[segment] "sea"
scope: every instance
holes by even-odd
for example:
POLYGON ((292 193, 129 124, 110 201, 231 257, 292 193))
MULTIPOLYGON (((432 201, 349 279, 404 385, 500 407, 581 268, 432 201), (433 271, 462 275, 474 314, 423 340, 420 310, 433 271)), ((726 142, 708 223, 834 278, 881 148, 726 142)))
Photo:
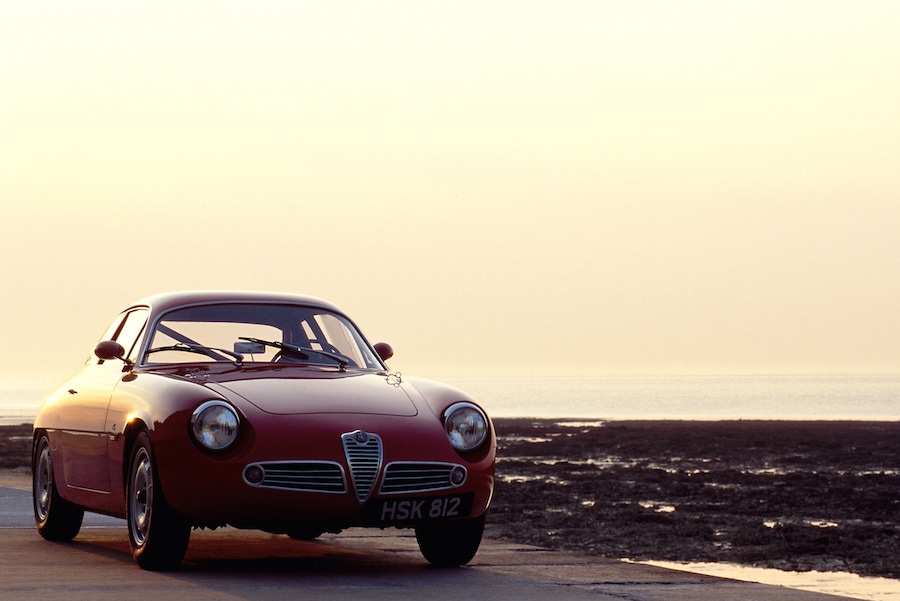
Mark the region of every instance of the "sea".
MULTIPOLYGON (((625 377, 601 376, 549 376, 440 378, 444 382, 458 388, 482 405, 492 417, 516 417, 605 420, 855 420, 892 421, 900 419, 900 374, 890 375, 736 375, 631 376, 625 377)), ((61 383, 42 380, 0 380, 0 424, 6 425, 32 422, 43 400, 61 383)))

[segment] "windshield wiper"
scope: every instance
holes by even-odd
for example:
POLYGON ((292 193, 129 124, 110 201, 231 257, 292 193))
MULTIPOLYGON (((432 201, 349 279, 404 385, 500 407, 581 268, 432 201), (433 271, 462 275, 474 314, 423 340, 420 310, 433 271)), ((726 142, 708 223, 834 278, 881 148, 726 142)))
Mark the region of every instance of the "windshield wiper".
POLYGON ((297 356, 304 360, 308 360, 311 353, 328 358, 338 363, 342 372, 350 362, 348 357, 305 347, 301 347, 277 341, 269 341, 256 338, 246 337, 239 337, 239 339, 277 348, 282 352, 297 356))
POLYGON ((191 352, 205 355, 217 361, 221 360, 221 355, 217 356, 220 353, 233 357, 235 366, 241 366, 244 358, 242 354, 225 349, 213 347, 208 347, 197 344, 177 343, 173 345, 153 348, 146 351, 148 355, 152 353, 163 351, 178 351, 191 352))

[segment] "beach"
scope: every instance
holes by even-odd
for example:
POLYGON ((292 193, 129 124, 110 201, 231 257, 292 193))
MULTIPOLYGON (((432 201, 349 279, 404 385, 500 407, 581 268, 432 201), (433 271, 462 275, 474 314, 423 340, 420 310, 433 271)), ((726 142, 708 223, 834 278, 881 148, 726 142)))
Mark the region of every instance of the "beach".
MULTIPOLYGON (((643 561, 726 562, 788 570, 846 571, 862 575, 900 578, 900 422, 832 421, 599 421, 502 418, 493 420, 500 441, 496 488, 485 536, 604 557, 643 561)), ((27 482, 30 450, 30 425, 0 427, 0 470, 7 481, 27 482)))

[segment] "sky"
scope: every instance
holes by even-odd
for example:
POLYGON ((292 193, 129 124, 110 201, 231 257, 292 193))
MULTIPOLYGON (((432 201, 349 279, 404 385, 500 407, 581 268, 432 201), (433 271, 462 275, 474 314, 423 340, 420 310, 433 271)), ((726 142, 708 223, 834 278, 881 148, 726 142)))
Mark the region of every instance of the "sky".
POLYGON ((893 1, 561 1, 509 2, 0 2, 0 377, 66 378, 78 369, 112 318, 125 306, 151 293, 184 289, 274 290, 323 297, 346 310, 373 342, 387 340, 396 350, 390 368, 422 376, 866 373, 900 373, 900 5, 893 1))

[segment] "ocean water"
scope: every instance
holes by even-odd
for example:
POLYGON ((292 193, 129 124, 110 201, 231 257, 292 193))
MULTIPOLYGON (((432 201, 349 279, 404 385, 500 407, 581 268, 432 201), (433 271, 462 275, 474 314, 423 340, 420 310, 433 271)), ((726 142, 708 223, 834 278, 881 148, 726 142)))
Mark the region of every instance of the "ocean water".
POLYGON ((57 381, 38 379, 33 380, 4 378, 0 380, 0 425, 13 425, 33 422, 34 418, 44 399, 48 397, 63 381, 57 381))
POLYGON ((473 378, 448 381, 472 395, 492 416, 561 418, 714 420, 731 419, 837 420, 862 420, 891 421, 900 419, 900 375, 789 375, 693 376, 473 378))
MULTIPOLYGON (((861 420, 891 421, 900 419, 900 375, 790 375, 768 376, 746 375, 739 376, 563 377, 512 377, 446 378, 442 380, 467 392, 494 417, 580 418, 608 420, 623 419, 675 419, 718 420, 722 419, 861 420)), ((42 402, 61 382, 39 381, 0 381, 0 425, 32 422, 42 402)))
POLYGON ((874 601, 900 601, 900 581, 891 578, 865 577, 846 572, 796 572, 723 563, 696 563, 657 561, 647 561, 641 563, 672 569, 751 582, 755 582, 847 598, 874 601))

